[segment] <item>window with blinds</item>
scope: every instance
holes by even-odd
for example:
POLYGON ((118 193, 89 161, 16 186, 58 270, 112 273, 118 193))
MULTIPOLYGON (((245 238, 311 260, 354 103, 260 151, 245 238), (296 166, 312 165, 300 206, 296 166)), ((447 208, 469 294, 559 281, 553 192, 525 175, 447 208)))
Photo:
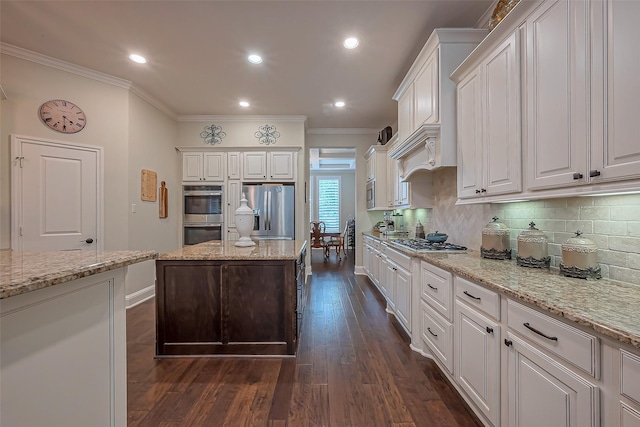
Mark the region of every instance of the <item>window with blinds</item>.
POLYGON ((325 222, 327 232, 340 232, 340 177, 321 177, 319 176, 315 178, 315 185, 311 189, 311 198, 312 202, 310 207, 311 221, 316 220, 325 222))

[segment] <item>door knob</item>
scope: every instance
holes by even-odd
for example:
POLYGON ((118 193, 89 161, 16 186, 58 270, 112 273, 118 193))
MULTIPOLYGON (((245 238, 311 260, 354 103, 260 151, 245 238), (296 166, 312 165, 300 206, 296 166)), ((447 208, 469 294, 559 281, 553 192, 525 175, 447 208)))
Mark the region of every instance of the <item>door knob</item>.
POLYGON ((83 242, 87 242, 85 243, 89 244, 93 243, 94 240, 92 238, 88 238, 83 242))

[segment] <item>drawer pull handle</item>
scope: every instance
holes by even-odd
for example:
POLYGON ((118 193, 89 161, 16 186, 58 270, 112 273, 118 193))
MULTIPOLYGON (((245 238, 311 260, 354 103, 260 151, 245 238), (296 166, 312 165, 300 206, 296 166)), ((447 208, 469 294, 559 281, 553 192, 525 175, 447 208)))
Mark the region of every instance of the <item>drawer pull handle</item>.
POLYGON ((435 287, 428 283, 427 285, 430 289, 435 290, 437 291, 438 289, 439 288, 435 287))
POLYGON ((486 332, 490 334, 492 334, 494 330, 493 329, 493 328, 487 326, 486 328, 486 332))
POLYGON ((431 327, 427 327, 427 329, 431 335, 435 336, 433 337, 438 337, 438 335, 432 332, 433 331, 429 328, 431 327))
POLYGON ((549 340, 556 341, 558 341, 558 338, 554 336, 549 336, 538 330, 530 326, 528 322, 523 323, 523 325, 528 329, 539 335, 549 340))
POLYGON ((511 340, 505 339, 504 342, 505 346, 509 347, 512 346, 513 342, 511 340))
POLYGON ((466 291, 462 292, 469 297, 475 300, 480 301, 481 299, 481 297, 477 297, 471 294, 466 291))

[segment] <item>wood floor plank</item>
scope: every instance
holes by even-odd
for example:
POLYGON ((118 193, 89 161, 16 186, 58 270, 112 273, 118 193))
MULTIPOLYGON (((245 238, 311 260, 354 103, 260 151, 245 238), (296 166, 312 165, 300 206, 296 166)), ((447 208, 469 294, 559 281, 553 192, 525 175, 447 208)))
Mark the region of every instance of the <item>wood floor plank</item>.
POLYGON ((127 311, 128 427, 228 426, 277 427, 317 426, 346 427, 480 427, 480 422, 433 362, 410 350, 406 334, 401 333, 396 319, 385 311, 385 299, 366 277, 353 275, 353 259, 351 255, 339 262, 334 256, 326 262, 319 252, 313 256, 313 275, 309 280, 309 297, 303 320, 297 358, 197 358, 155 359, 155 302, 150 300, 127 311))

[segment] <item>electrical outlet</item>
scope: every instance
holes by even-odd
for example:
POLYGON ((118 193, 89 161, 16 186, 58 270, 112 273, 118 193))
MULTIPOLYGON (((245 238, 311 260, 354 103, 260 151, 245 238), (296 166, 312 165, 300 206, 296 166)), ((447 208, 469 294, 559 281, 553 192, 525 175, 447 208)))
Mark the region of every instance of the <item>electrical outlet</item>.
POLYGON ((131 205, 131 213, 136 213, 137 209, 137 205, 135 203, 131 205))

